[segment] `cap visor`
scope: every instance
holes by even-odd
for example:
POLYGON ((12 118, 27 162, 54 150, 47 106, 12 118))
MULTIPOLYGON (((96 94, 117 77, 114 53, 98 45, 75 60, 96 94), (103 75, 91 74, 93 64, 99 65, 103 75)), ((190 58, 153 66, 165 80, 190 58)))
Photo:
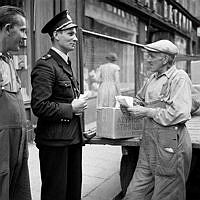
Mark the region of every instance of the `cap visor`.
POLYGON ((77 28, 78 26, 78 25, 71 23, 72 24, 67 24, 69 25, 65 26, 61 29, 59 30, 65 30, 73 28, 77 28))

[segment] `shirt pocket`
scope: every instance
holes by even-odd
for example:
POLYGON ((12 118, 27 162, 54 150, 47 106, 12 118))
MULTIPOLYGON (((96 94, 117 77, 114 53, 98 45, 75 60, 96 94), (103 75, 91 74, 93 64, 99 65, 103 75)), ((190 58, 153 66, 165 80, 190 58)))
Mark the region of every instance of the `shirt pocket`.
POLYGON ((60 80, 57 82, 58 86, 65 87, 67 88, 72 86, 71 81, 61 80, 60 80))
POLYGON ((66 98, 73 97, 74 93, 73 95, 73 89, 71 81, 65 80, 61 80, 57 81, 56 87, 56 91, 60 97, 66 98))
POLYGON ((177 148, 178 144, 177 137, 177 131, 171 127, 169 129, 167 128, 163 129, 159 129, 157 134, 158 134, 157 153, 157 161, 156 174, 160 176, 175 177, 177 174, 177 164, 178 166, 177 159, 177 148))

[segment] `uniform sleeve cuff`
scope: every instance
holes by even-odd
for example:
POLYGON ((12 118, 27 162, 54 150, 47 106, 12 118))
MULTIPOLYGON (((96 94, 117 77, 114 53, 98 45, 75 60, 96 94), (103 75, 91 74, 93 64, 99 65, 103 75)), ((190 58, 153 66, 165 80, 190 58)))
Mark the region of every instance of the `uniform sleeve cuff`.
POLYGON ((63 103, 59 103, 60 109, 60 117, 66 119, 72 119, 73 118, 73 114, 72 105, 70 104, 63 103))

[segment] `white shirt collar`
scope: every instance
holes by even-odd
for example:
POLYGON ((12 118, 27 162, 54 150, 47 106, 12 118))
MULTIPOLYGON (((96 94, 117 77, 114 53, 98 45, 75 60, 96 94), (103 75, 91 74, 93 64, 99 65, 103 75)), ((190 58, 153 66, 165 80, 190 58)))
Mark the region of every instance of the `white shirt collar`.
POLYGON ((68 63, 68 55, 67 55, 58 49, 54 47, 51 47, 52 51, 53 50, 61 56, 66 63, 68 63))

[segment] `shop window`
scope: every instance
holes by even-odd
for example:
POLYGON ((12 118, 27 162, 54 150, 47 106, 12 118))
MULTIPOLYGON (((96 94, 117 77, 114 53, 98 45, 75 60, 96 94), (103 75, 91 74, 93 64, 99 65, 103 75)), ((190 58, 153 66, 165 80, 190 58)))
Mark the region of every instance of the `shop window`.
POLYGON ((96 99, 98 91, 99 85, 99 71, 100 65, 107 63, 106 56, 111 52, 116 54, 118 58, 116 63, 120 68, 120 80, 119 87, 122 94, 130 95, 134 96, 135 92, 135 64, 136 66, 135 59, 136 55, 135 54, 135 49, 134 45, 132 45, 115 40, 104 37, 104 35, 100 36, 96 36, 91 34, 84 34, 84 45, 83 49, 84 49, 83 55, 84 61, 84 89, 87 93, 89 97, 90 105, 91 106, 86 112, 86 123, 91 123, 95 119, 95 115, 96 103, 96 99), (92 109, 93 113, 87 113, 91 111, 92 109))
POLYGON ((174 41, 176 45, 179 49, 179 54, 186 55, 187 54, 186 50, 187 52, 187 40, 184 38, 178 35, 175 35, 175 41, 174 41))
POLYGON ((106 38, 102 37, 97 37, 93 35, 85 35, 84 38, 84 74, 85 90, 89 90, 90 97, 93 97, 97 95, 98 85, 97 74, 99 66, 105 63, 106 61, 105 57, 110 53, 112 52, 116 54, 117 54, 118 59, 117 63, 120 67, 120 79, 121 91, 123 92, 131 90, 134 90, 134 83, 135 79, 134 74, 134 57, 135 59, 134 51, 134 47, 125 43, 124 44, 120 42, 114 41, 111 39, 106 38))
POLYGON ((136 54, 135 47, 133 44, 129 44, 128 41, 135 43, 138 33, 138 19, 134 16, 122 9, 112 5, 95 0, 85 0, 85 10, 84 29, 93 32, 90 34, 85 32, 83 39, 83 45, 84 53, 83 51, 84 74, 84 88, 87 92, 89 96, 89 104, 88 108, 85 113, 86 124, 93 123, 96 119, 96 101, 99 84, 98 77, 98 72, 99 66, 107 62, 105 57, 111 52, 117 54, 118 59, 116 63, 120 68, 120 90, 122 94, 134 96, 135 92, 135 68, 136 64, 135 60, 136 54), (97 33, 99 35, 91 34, 93 33, 97 33))
MULTIPOLYGON (((176 45, 179 49, 179 54, 184 55, 188 54, 187 53, 187 40, 184 38, 178 35, 175 36, 175 41, 174 41, 176 45)), ((187 72, 188 72, 187 63, 188 62, 184 60, 182 61, 178 61, 176 62, 176 66, 178 69, 182 69, 187 72)))
POLYGON ((135 40, 138 30, 137 31, 138 25, 138 18, 127 12, 115 6, 105 3, 101 2, 101 4, 99 0, 86 0, 85 3, 85 18, 84 20, 85 24, 84 28, 88 30, 115 37, 135 42, 135 40))

